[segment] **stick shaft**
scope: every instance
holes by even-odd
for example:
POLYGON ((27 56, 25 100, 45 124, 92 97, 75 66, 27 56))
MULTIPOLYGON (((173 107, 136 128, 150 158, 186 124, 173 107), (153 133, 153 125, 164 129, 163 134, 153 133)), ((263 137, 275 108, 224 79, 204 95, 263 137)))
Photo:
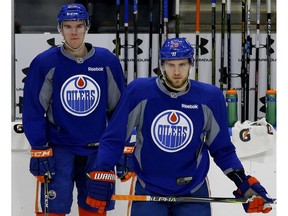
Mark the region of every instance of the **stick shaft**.
POLYGON ((48 185, 48 175, 45 175, 44 178, 45 179, 44 186, 44 212, 45 216, 48 216, 49 210, 49 208, 48 203, 49 201, 48 196, 49 198, 48 190, 49 192, 48 185))
POLYGON ((163 21, 164 23, 163 16, 163 10, 164 0, 160 0, 159 9, 159 42, 158 40, 159 46, 159 50, 161 49, 162 43, 162 37, 164 25, 163 27, 164 24, 163 21))
POLYGON ((259 49, 260 25, 260 0, 257 0, 256 17, 256 49, 255 66, 255 90, 254 107, 254 120, 256 121, 258 118, 258 91, 259 67, 259 49))
POLYGON ((128 52, 128 34, 129 16, 129 4, 128 0, 125 0, 124 3, 124 73, 126 81, 126 84, 128 84, 128 52))
POLYGON ((246 120, 250 119, 249 118, 249 96, 250 90, 249 92, 250 86, 250 82, 249 84, 250 78, 250 61, 251 45, 250 26, 250 20, 251 4, 251 0, 247 0, 247 5, 246 3, 247 11, 247 19, 246 23, 247 29, 246 50, 246 69, 245 82, 245 86, 246 92, 245 90, 246 95, 245 112, 246 120))
POLYGON ((250 199, 242 198, 232 198, 212 197, 208 197, 204 198, 198 197, 168 197, 157 196, 137 195, 113 195, 112 198, 112 200, 126 200, 139 201, 158 202, 211 202, 230 203, 246 203, 250 201, 250 199))
POLYGON ((164 17, 163 22, 164 20, 164 32, 165 40, 168 39, 168 0, 164 0, 164 4, 163 9, 164 17))
POLYGON ((134 19, 134 79, 138 78, 137 77, 137 70, 138 70, 137 66, 138 60, 137 56, 138 52, 138 27, 137 29, 138 21, 138 0, 134 0, 134 17, 133 15, 134 19))
POLYGON ((180 0, 175 0, 175 34, 178 39, 180 32, 180 11, 179 13, 180 0))
POLYGON ((196 0, 196 17, 195 21, 196 25, 196 47, 195 64, 195 79, 197 82, 198 78, 199 61, 199 40, 200 34, 199 36, 200 32, 200 0, 196 0))
POLYGON ((224 66, 224 51, 225 43, 224 45, 225 33, 225 13, 226 1, 224 0, 222 0, 222 5, 221 22, 221 50, 220 67, 220 89, 223 90, 223 86, 226 81, 225 82, 226 77, 225 74, 226 72, 224 66))
POLYGON ((245 57, 246 57, 245 45, 246 29, 245 31, 246 11, 246 0, 242 0, 242 12, 241 31, 241 54, 242 52, 241 59, 241 122, 244 122, 246 119, 245 105, 246 101, 246 97, 245 90, 246 92, 245 85, 246 67, 245 57))
POLYGON ((116 36, 115 51, 116 56, 119 57, 120 55, 120 0, 116 0, 116 36))
POLYGON ((216 63, 215 58, 216 48, 215 50, 216 44, 216 0, 212 0, 211 4, 212 10, 212 21, 211 25, 212 43, 212 79, 211 81, 214 86, 216 83, 216 79, 215 75, 216 71, 216 63))
POLYGON ((149 61, 148 74, 150 78, 152 75, 152 51, 153 35, 153 0, 149 0, 149 61))
POLYGON ((266 44, 267 56, 267 89, 268 91, 271 87, 271 55, 270 51, 271 47, 271 0, 267 0, 267 40, 266 44))
POLYGON ((226 4, 227 8, 227 64, 228 82, 228 86, 227 84, 228 89, 230 89, 232 85, 231 82, 231 0, 227 0, 226 4))

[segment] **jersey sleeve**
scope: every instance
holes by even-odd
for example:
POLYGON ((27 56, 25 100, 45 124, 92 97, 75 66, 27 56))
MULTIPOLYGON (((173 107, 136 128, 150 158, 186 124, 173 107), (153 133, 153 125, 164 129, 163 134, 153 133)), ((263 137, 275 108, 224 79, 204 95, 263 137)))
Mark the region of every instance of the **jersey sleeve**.
POLYGON ((109 69, 107 70, 111 70, 112 77, 111 75, 111 78, 108 74, 108 96, 109 94, 108 101, 108 114, 110 118, 117 105, 120 99, 120 98, 124 91, 126 87, 125 81, 124 80, 124 76, 123 72, 122 67, 118 58, 111 53, 110 55, 111 61, 110 65, 109 63, 109 69))
POLYGON ((98 156, 96 164, 97 169, 104 170, 110 170, 116 165, 120 158, 123 152, 125 144, 129 141, 133 130, 137 123, 137 120, 132 116, 137 116, 137 109, 134 109, 138 102, 132 98, 134 98, 133 87, 133 82, 129 84, 121 98, 119 103, 100 141, 98 152, 98 156))
POLYGON ((51 88, 47 79, 44 67, 43 67, 39 57, 36 57, 30 64, 28 73, 25 79, 24 89, 23 96, 23 111, 22 115, 23 119, 23 125, 25 134, 31 146, 33 147, 45 145, 47 143, 46 132, 46 120, 45 113, 49 103, 51 95, 51 88), (44 83, 48 84, 48 85, 44 86, 44 83))
POLYGON ((217 89, 211 98, 211 102, 209 106, 211 109, 209 114, 209 118, 207 126, 208 135, 207 138, 207 143, 209 147, 210 155, 213 157, 214 161, 221 169, 225 174, 230 171, 239 169, 243 168, 242 164, 236 154, 235 147, 232 143, 230 137, 228 129, 227 120, 227 115, 225 99, 223 93, 220 89, 217 89))

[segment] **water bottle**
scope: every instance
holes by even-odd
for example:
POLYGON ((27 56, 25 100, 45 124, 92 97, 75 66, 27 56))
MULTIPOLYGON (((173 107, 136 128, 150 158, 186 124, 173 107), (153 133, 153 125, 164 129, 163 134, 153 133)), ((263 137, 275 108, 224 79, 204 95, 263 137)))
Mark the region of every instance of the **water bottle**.
POLYGON ((276 127, 276 90, 272 89, 267 90, 266 95, 266 100, 265 98, 266 104, 265 103, 266 108, 266 118, 267 122, 271 124, 274 127, 276 127))
POLYGON ((237 90, 233 88, 230 88, 230 89, 226 91, 226 101, 227 105, 228 123, 228 127, 233 127, 236 122, 238 121, 238 114, 237 110, 238 102, 238 97, 237 90))

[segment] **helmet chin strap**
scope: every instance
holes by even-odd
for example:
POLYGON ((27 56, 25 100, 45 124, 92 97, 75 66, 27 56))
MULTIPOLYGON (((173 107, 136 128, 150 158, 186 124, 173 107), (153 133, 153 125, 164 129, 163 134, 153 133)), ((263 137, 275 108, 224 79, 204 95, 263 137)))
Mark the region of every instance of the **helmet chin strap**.
MULTIPOLYGON (((58 32, 63 36, 63 41, 61 42, 72 50, 74 51, 78 51, 84 44, 85 43, 83 38, 83 41, 79 47, 78 48, 74 48, 69 45, 66 41, 61 31, 61 28, 59 24, 57 27, 58 32)), ((86 28, 86 35, 89 29, 89 26, 87 27, 86 25, 87 30, 86 28)))
POLYGON ((78 48, 74 48, 69 45, 66 41, 67 40, 63 39, 62 43, 69 47, 71 50, 76 51, 80 50, 80 47, 81 49, 84 44, 84 39, 83 41, 79 47, 78 48))
POLYGON ((186 81, 182 86, 178 88, 173 87, 169 84, 170 83, 166 81, 165 76, 163 76, 163 80, 166 86, 172 90, 178 92, 182 92, 186 91, 187 87, 189 83, 187 79, 186 81))
POLYGON ((161 66, 162 79, 165 85, 170 89, 177 92, 182 92, 186 91, 187 87, 189 84, 189 76, 192 68, 189 69, 188 79, 186 81, 181 87, 177 88, 176 88, 172 86, 171 86, 169 82, 167 82, 165 72, 161 66))

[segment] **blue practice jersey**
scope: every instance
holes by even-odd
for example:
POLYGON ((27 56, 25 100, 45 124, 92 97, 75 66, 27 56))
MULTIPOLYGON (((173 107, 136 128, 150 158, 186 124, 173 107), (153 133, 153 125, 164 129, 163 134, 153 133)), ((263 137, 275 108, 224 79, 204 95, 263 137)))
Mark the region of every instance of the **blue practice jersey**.
POLYGON ((212 85, 190 80, 188 92, 182 93, 169 92, 160 81, 160 78, 139 78, 129 84, 100 142, 98 158, 96 164, 98 170, 109 170, 116 164, 123 151, 123 147, 133 128, 136 127, 136 146, 134 152, 134 168, 140 182, 145 189, 155 194, 168 195, 184 195, 193 192, 199 188, 204 181, 209 169, 209 151, 215 162, 220 167, 225 174, 243 167, 241 163, 236 155, 234 146, 231 142, 227 126, 227 120, 226 105, 222 91, 218 88, 212 85))
POLYGON ((23 123, 25 134, 32 147, 36 148, 50 142, 54 145, 59 145, 72 151, 80 155, 86 155, 92 152, 87 146, 90 143, 95 143, 99 141, 107 125, 107 121, 111 116, 117 105, 125 87, 125 83, 122 68, 118 58, 106 48, 94 47, 86 42, 86 46, 89 52, 82 58, 78 58, 71 55, 66 51, 63 46, 51 48, 38 55, 30 64, 29 71, 25 81, 24 89, 23 112, 23 123))

